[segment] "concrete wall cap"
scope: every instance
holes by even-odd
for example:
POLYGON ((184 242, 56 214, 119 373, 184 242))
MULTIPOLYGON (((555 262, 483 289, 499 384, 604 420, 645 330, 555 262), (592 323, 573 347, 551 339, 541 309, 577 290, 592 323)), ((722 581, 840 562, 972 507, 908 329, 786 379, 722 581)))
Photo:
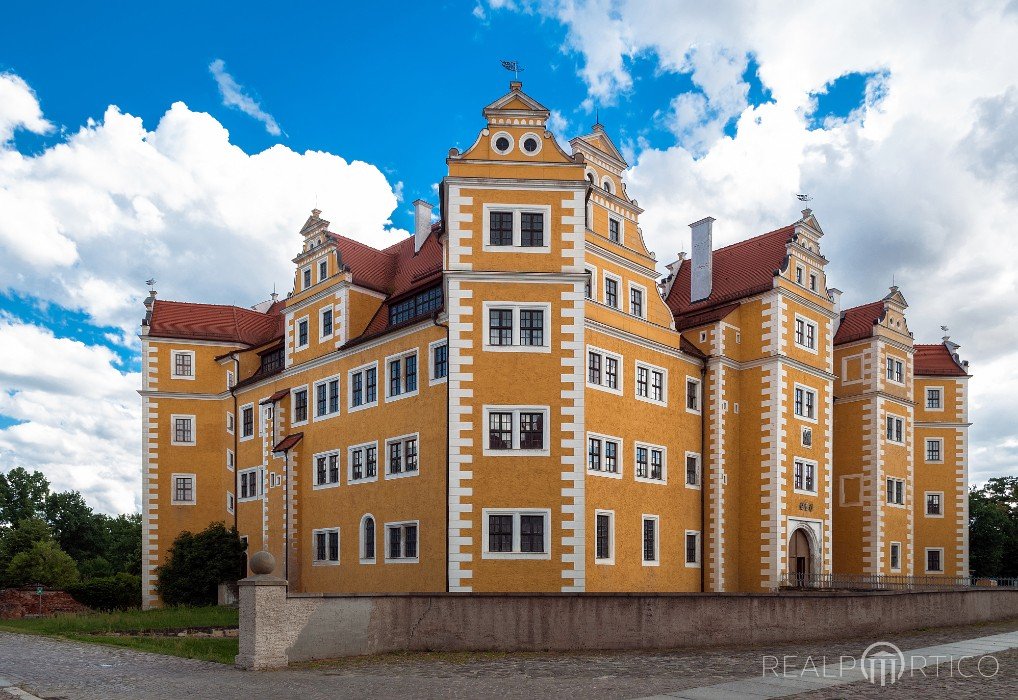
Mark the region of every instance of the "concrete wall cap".
POLYGON ((287 586, 287 580, 277 577, 269 575, 254 575, 238 581, 238 586, 242 587, 255 586, 287 586))

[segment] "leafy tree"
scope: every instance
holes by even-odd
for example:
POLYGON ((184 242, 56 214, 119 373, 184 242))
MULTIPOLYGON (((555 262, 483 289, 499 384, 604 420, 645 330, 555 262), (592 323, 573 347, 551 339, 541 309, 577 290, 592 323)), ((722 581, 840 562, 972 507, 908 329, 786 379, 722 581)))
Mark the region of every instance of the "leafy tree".
POLYGON ((973 575, 993 577, 1018 577, 1018 476, 991 478, 983 487, 970 489, 969 498, 969 529, 970 565, 973 575))
POLYGON ((102 519, 104 529, 106 533, 107 542, 103 556, 108 559, 115 570, 141 576, 141 513, 128 515, 122 514, 114 518, 103 515, 97 516, 102 519))
POLYGON ((223 582, 237 580, 238 564, 245 549, 235 528, 227 528, 221 521, 210 525, 197 535, 185 530, 176 538, 168 554, 167 563, 158 568, 158 587, 163 600, 167 605, 208 605, 216 603, 218 585, 223 582))
POLYGON ((29 551, 22 552, 13 557, 7 569, 7 580, 14 586, 38 584, 48 587, 61 589, 78 581, 79 573, 74 560, 59 548, 55 541, 39 541, 34 543, 29 551))
POLYGON ((38 518, 27 518, 20 521, 16 527, 3 528, 0 532, 0 588, 8 584, 6 573, 12 559, 19 554, 29 551, 36 542, 51 542, 53 538, 52 531, 46 522, 38 518))
POLYGON ((43 514, 46 499, 49 493, 49 483, 40 471, 29 472, 21 467, 15 467, 5 474, 0 473, 0 525, 13 526, 23 519, 37 517, 43 514))
POLYGON ((96 515, 77 491, 50 493, 45 502, 45 514, 47 520, 53 528, 56 539, 62 549, 80 564, 87 560, 104 554, 108 545, 106 534, 104 516, 96 515))
POLYGON ((119 573, 113 576, 98 578, 68 586, 66 590, 79 602, 95 610, 119 610, 140 607, 142 601, 140 577, 125 573, 119 573))
POLYGON ((83 581, 87 581, 93 579, 112 577, 117 573, 109 561, 102 557, 95 557, 84 561, 79 564, 79 572, 83 581))

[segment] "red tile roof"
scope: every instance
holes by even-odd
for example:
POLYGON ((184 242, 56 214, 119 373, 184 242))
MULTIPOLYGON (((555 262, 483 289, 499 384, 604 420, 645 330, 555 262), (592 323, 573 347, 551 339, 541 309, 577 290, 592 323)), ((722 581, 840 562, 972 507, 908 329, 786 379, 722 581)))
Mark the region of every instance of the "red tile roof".
POLYGON ((242 307, 169 301, 156 299, 153 304, 148 334, 153 337, 204 340, 236 343, 252 346, 258 346, 283 335, 284 318, 281 312, 282 302, 275 302, 265 313, 242 307))
POLYGON ((851 342, 872 336, 874 327, 884 315, 885 302, 882 300, 844 310, 841 315, 841 321, 833 341, 835 345, 851 342))
POLYGON ((697 346, 683 336, 680 336, 680 350, 685 353, 701 359, 706 359, 707 355, 700 350, 697 346))
POLYGON ((968 376, 967 368, 963 367, 944 343, 930 345, 920 344, 915 344, 914 367, 914 374, 918 376, 968 376))
POLYGON ((272 452, 277 453, 286 451, 293 448, 295 446, 303 439, 303 432, 296 433, 285 436, 282 440, 273 447, 272 452))
POLYGON ((260 404, 265 405, 263 404, 274 403, 278 401, 287 396, 290 392, 290 388, 286 388, 277 391, 267 398, 261 401, 260 404))
POLYGON ((738 303, 732 303, 714 309, 710 309, 680 316, 676 320, 676 330, 681 331, 718 321, 726 317, 733 311, 738 308, 738 303))
POLYGON ((775 273, 784 266, 787 253, 787 245, 794 233, 794 226, 787 226, 780 229, 713 251, 713 281, 711 293, 706 300, 690 303, 691 259, 682 261, 666 301, 676 318, 700 313, 753 295, 773 288, 775 273))

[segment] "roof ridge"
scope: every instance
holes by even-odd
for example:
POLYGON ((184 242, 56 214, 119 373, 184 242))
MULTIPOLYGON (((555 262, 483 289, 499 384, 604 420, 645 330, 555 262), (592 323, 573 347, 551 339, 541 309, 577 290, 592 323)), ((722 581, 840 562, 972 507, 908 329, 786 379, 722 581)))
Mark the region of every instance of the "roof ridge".
POLYGON ((202 306, 238 310, 257 314, 267 316, 266 312, 261 312, 255 309, 234 304, 221 304, 202 302, 183 301, 167 299, 161 299, 157 298, 154 302, 158 304, 163 303, 177 304, 195 306, 202 306))
POLYGON ((879 305, 882 307, 884 303, 884 299, 881 299, 847 308, 842 310, 842 313, 848 313, 853 311, 857 311, 863 309, 867 307, 879 305))
POLYGON ((734 247, 743 245, 781 232, 787 229, 794 229, 794 224, 790 224, 774 230, 754 236, 750 238, 738 241, 713 251, 714 254, 716 254, 734 247))

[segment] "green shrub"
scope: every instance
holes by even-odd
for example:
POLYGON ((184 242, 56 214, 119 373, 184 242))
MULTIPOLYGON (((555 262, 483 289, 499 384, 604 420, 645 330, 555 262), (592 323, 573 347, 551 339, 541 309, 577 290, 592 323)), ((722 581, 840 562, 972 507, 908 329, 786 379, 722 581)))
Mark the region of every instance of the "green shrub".
POLYGON ((79 580, 79 573, 74 560, 53 541, 40 541, 34 543, 28 551, 21 552, 12 558, 8 566, 6 580, 13 586, 40 584, 47 587, 61 589, 79 580))
POLYGON ((116 610, 123 610, 140 607, 142 601, 140 577, 125 573, 119 573, 112 576, 91 579, 87 581, 68 586, 66 590, 74 599, 92 609, 105 611, 116 610))
POLYGON ((244 547, 235 528, 227 529, 224 523, 218 522, 210 525, 197 535, 185 530, 176 538, 170 550, 167 562, 158 569, 158 586, 161 597, 166 605, 188 605, 192 606, 213 605, 217 602, 218 585, 223 582, 236 581, 244 547))

